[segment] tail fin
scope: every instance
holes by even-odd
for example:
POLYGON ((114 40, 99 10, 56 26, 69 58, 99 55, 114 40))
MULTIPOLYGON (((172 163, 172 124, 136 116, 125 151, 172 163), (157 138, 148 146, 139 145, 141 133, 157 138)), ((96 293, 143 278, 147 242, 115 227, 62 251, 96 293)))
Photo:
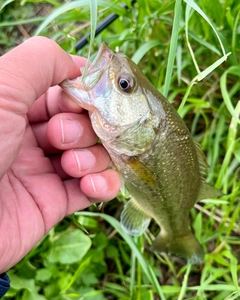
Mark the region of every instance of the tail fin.
POLYGON ((204 253, 202 247, 199 243, 195 238, 193 234, 189 231, 189 234, 182 236, 173 236, 165 234, 160 232, 160 233, 154 241, 152 246, 152 250, 154 251, 161 252, 169 252, 183 257, 188 260, 189 263, 193 264, 197 264, 201 263, 204 257, 204 253))

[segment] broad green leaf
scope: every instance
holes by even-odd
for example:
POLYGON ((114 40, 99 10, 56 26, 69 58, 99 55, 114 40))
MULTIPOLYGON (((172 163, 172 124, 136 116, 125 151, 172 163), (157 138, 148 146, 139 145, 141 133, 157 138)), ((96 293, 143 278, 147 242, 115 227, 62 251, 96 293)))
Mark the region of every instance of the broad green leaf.
POLYGON ((52 274, 51 270, 50 270, 47 268, 44 268, 37 270, 36 276, 36 280, 38 280, 44 282, 49 281, 53 274, 52 274))
POLYGON ((11 281, 11 287, 17 290, 26 289, 33 292, 34 291, 36 291, 36 288, 34 279, 26 279, 18 276, 10 272, 9 277, 11 281))
POLYGON ((60 233, 57 239, 53 241, 52 246, 48 254, 49 261, 54 262, 59 262, 63 264, 70 264, 80 262, 83 257, 89 249, 91 245, 91 239, 85 234, 81 230, 75 229, 71 229, 60 233))

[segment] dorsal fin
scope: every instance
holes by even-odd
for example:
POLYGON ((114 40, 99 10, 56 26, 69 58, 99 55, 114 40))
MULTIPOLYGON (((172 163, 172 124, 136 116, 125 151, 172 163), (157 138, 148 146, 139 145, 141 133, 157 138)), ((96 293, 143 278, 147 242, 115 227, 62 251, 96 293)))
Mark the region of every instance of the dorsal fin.
POLYGON ((220 197, 224 195, 221 191, 217 189, 205 182, 207 175, 207 170, 209 167, 204 154, 201 149, 201 145, 198 142, 194 141, 195 147, 197 152, 199 163, 199 165, 201 180, 202 181, 198 197, 197 201, 208 198, 216 198, 220 197))

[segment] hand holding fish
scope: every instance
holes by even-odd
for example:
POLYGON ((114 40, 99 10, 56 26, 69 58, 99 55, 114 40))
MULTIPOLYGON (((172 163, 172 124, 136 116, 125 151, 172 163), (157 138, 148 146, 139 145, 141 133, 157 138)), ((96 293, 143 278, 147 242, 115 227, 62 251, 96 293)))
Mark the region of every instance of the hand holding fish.
POLYGON ((106 201, 115 197, 119 189, 120 184, 118 175, 115 171, 107 169, 110 161, 108 154, 102 146, 97 143, 98 138, 92 129, 88 116, 81 107, 69 99, 57 85, 65 79, 80 76, 79 66, 84 66, 86 61, 80 57, 71 57, 52 41, 42 37, 36 37, 29 40, 0 58, 0 117, 1 121, 0 134, 0 255, 1 259, 0 274, 15 264, 58 222, 65 216, 79 210, 87 207, 96 201, 106 201))

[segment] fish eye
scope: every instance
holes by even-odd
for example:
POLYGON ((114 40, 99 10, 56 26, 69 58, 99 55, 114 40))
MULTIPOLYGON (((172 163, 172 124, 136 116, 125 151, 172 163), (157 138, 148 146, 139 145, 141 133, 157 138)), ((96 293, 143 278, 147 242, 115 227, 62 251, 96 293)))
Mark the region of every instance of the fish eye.
POLYGON ((131 92, 133 89, 135 85, 135 82, 133 77, 125 75, 121 75, 123 76, 120 76, 118 80, 118 84, 121 90, 127 93, 131 92))

